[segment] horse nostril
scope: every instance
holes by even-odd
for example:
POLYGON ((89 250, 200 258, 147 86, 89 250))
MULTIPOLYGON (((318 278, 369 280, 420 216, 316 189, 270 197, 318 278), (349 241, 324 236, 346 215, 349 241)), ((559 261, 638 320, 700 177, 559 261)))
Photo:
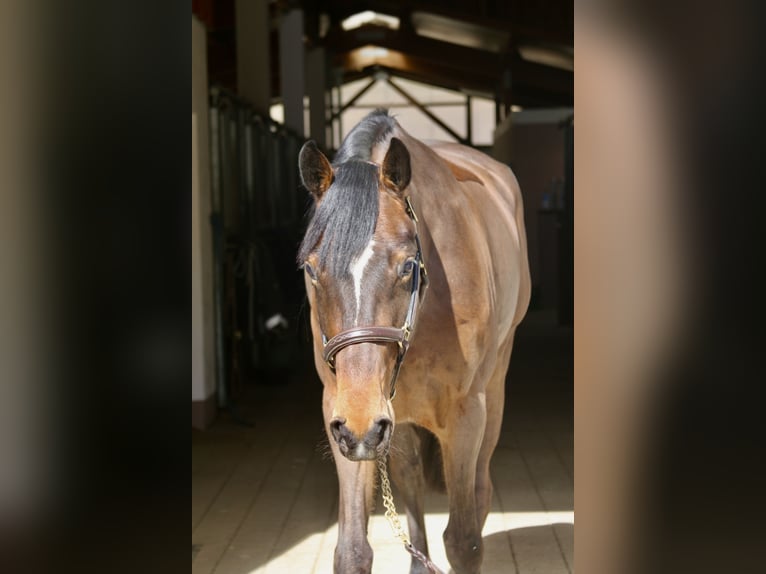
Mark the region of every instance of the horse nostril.
POLYGON ((345 425, 346 419, 342 418, 334 418, 329 424, 332 435, 336 442, 340 442, 344 436, 348 435, 348 431, 345 425))
POLYGON ((384 417, 380 417, 375 420, 375 425, 372 430, 374 431, 379 444, 383 443, 387 439, 390 434, 390 431, 393 425, 391 419, 384 417))

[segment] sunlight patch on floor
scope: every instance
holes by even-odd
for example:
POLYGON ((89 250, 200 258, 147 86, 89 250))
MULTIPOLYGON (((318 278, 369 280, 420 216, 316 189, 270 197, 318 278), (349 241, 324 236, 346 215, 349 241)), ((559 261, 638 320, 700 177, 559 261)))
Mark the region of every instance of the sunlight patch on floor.
MULTIPOLYGON (((574 524, 574 511, 552 511, 548 512, 513 512, 509 513, 491 512, 483 530, 485 545, 485 571, 510 572, 510 546, 505 533, 519 529, 550 526, 557 524, 574 524)), ((305 538, 282 554, 272 558, 269 562, 254 570, 249 574, 278 574, 286 572, 312 572, 316 574, 332 574, 334 549, 337 541, 337 523, 323 532, 318 532, 305 538)), ((388 574, 392 572, 408 572, 410 556, 394 536, 384 516, 378 512, 371 517, 368 537, 375 553, 372 574, 388 574)), ((426 517, 426 526, 430 547, 431 559, 446 572, 450 572, 441 537, 448 520, 448 513, 428 513, 426 517)))

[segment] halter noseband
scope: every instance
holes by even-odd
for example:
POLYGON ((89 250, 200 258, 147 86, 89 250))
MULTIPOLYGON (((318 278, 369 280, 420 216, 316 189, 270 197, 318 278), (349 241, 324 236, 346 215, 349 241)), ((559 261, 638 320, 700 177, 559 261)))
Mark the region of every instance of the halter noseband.
POLYGON ((407 213, 415 224, 416 229, 415 238, 417 249, 415 258, 409 305, 404 323, 400 328, 379 326, 355 327, 344 330, 328 340, 322 332, 322 339, 324 347, 323 358, 331 370, 335 373, 335 357, 339 351, 351 345, 362 343, 396 343, 398 347, 398 354, 392 375, 390 401, 394 398, 396 391, 396 383, 401 366, 410 344, 410 338, 416 317, 419 304, 425 292, 428 282, 425 264, 423 260, 421 244, 417 230, 418 219, 412 207, 408 196, 405 200, 407 213))

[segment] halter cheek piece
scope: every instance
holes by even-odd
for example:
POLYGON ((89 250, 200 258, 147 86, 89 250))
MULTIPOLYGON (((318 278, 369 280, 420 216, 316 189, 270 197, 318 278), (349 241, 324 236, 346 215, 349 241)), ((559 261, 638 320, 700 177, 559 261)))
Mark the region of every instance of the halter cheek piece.
POLYGON ((425 293, 428 282, 426 269, 422 254, 421 244, 417 230, 418 219, 412 207, 408 196, 405 200, 407 213, 415 224, 416 231, 415 236, 417 251, 415 257, 409 305, 404 323, 401 328, 379 326, 357 327, 344 330, 328 340, 322 332, 322 339, 324 347, 323 358, 331 370, 335 373, 335 357, 339 351, 351 345, 362 343, 396 343, 398 347, 398 355, 393 371, 390 386, 391 390, 390 401, 394 398, 396 391, 396 383, 403 360, 409 348, 411 335, 420 302, 425 293))

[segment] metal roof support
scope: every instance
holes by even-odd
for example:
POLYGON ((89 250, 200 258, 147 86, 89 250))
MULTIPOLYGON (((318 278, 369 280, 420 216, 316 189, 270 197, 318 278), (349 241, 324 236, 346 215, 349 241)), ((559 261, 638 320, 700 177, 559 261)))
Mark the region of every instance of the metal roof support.
POLYGON ((339 89, 338 101, 339 107, 338 111, 334 112, 328 121, 331 122, 335 120, 335 119, 339 119, 343 112, 350 107, 359 99, 370 89, 374 86, 377 80, 374 78, 356 93, 345 105, 341 105, 340 95, 340 91, 339 89))
POLYGON ((413 105, 415 106, 430 119, 460 143, 470 145, 469 138, 462 137, 458 134, 449 126, 419 102, 406 91, 393 82, 391 78, 387 78, 385 81, 413 105))
POLYGON ((468 144, 472 146, 472 115, 471 96, 466 94, 466 139, 468 144))

